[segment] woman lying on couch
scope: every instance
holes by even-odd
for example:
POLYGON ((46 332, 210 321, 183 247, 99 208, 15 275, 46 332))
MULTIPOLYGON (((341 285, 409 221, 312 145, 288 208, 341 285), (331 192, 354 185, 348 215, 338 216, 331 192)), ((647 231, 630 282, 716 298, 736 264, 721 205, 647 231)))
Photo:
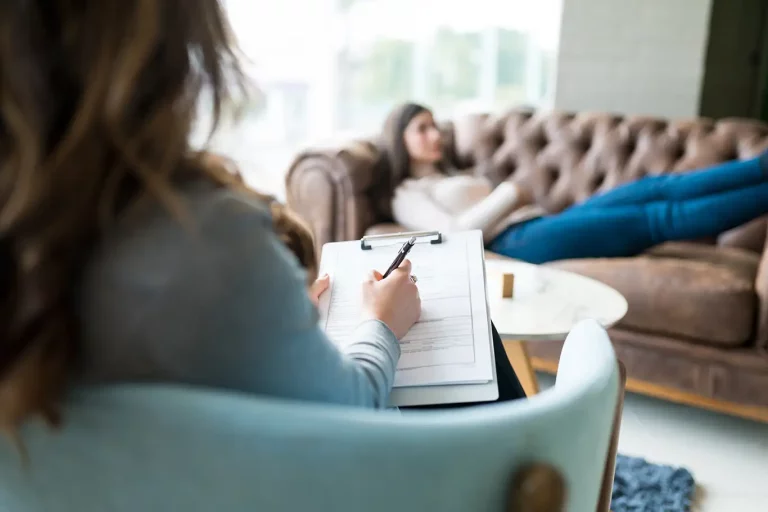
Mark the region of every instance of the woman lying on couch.
POLYGON ((690 173, 649 177, 621 186, 551 216, 533 204, 530 191, 509 181, 503 182, 494 189, 486 179, 468 175, 455 175, 444 168, 441 136, 430 111, 425 107, 410 103, 399 107, 391 113, 385 125, 382 140, 391 170, 392 183, 397 185, 393 192, 392 208, 394 220, 408 229, 419 230, 481 229, 489 251, 533 263, 575 258, 634 256, 662 242, 710 237, 746 223, 768 212, 768 153, 747 161, 735 161, 690 173))

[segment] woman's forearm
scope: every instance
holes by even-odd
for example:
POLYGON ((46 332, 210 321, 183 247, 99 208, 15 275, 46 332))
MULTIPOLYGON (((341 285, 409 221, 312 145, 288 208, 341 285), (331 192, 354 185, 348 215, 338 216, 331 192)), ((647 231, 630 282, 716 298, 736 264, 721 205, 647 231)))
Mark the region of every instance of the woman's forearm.
POLYGON ((402 190, 397 192, 392 205, 394 219, 406 228, 416 230, 442 230, 446 231, 479 229, 483 232, 484 238, 491 239, 499 223, 513 211, 523 204, 517 186, 511 183, 504 182, 495 189, 483 200, 457 215, 452 214, 442 209, 427 192, 419 190, 402 190))
POLYGON ((503 182, 484 199, 459 215, 455 221, 457 229, 467 230, 480 229, 483 233, 484 239, 491 238, 498 224, 512 212, 523 204, 518 187, 510 182, 503 182))

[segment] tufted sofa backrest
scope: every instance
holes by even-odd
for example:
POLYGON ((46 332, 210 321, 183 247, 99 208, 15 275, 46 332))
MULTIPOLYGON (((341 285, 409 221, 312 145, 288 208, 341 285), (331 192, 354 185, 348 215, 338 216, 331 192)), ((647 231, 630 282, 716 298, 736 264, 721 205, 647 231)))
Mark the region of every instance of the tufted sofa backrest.
POLYGON ((480 115, 460 119, 446 126, 447 137, 452 146, 451 157, 455 166, 460 169, 477 166, 477 171, 497 180, 509 178, 528 185, 532 188, 539 203, 554 213, 622 183, 648 176, 696 169, 735 159, 745 159, 755 156, 768 147, 768 124, 757 121, 733 119, 717 121, 702 118, 690 120, 670 121, 661 118, 629 117, 600 113, 536 112, 517 108, 498 116, 480 115))
MULTIPOLYGON (((443 124, 444 144, 450 166, 487 176, 496 183, 509 179, 527 185, 533 190, 537 202, 551 212, 558 212, 595 194, 643 177, 698 169, 731 160, 751 158, 768 148, 768 124, 754 120, 730 119, 715 121, 710 119, 668 120, 661 118, 621 116, 603 113, 577 113, 513 109, 501 114, 480 114, 461 117, 443 124)), ((297 157, 286 178, 288 203, 311 223, 319 245, 330 241, 360 238, 371 225, 391 221, 389 189, 386 185, 390 169, 373 138, 334 148, 308 150, 297 157)), ((762 218, 722 235, 717 240, 718 244, 739 247, 761 253, 765 245, 767 222, 762 218)))

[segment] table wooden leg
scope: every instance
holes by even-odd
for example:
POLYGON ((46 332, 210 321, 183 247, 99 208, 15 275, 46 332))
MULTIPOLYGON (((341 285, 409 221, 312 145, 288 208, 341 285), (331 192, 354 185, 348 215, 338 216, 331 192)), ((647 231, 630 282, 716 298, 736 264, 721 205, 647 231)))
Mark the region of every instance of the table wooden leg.
POLYGON ((527 351, 526 344, 524 341, 510 340, 503 340, 503 344, 509 361, 518 377, 527 395, 532 396, 539 392, 539 388, 537 379, 527 351))

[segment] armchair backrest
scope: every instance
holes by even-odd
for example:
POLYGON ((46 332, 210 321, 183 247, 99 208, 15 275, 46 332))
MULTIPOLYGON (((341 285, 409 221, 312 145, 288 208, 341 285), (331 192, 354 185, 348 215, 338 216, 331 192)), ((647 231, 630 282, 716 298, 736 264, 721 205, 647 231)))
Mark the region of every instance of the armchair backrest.
POLYGON ((597 505, 618 393, 617 362, 606 332, 594 322, 584 322, 573 331, 566 342, 555 387, 528 400, 474 408, 416 412, 377 412, 273 400, 240 394, 149 385, 124 386, 77 392, 70 402, 63 430, 55 433, 38 424, 29 424, 22 432, 29 459, 25 465, 8 441, 0 445, 0 509, 24 512, 243 511, 426 511, 501 511, 522 492, 511 489, 512 478, 531 462, 554 468, 565 481, 567 511, 593 511, 597 505))

